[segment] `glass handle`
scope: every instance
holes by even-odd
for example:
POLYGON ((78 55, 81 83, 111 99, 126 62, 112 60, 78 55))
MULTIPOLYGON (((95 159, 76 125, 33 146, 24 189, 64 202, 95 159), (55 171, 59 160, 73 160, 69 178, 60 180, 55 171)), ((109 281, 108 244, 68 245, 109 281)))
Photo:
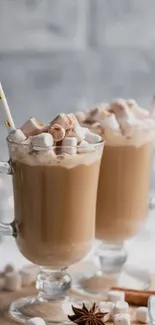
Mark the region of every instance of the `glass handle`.
POLYGON ((0 224, 0 234, 4 235, 5 236, 12 236, 16 238, 17 236, 17 227, 14 221, 13 222, 9 224, 1 223, 0 224))
POLYGON ((0 173, 7 174, 11 174, 11 167, 9 163, 7 162, 0 162, 0 173))
MULTIPOLYGON (((13 222, 9 224, 1 223, 0 221, 0 234, 3 234, 5 236, 10 236, 17 237, 17 228, 15 223, 13 220, 13 222)), ((0 162, 0 173, 11 175, 12 173, 12 171, 10 163, 6 162, 0 162)))

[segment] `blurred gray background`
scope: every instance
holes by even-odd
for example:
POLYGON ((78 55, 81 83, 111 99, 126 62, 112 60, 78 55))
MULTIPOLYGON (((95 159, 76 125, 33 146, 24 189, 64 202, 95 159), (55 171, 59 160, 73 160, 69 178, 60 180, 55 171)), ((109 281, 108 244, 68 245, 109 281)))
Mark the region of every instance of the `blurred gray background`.
MULTIPOLYGON (((155 89, 155 0, 0 0, 0 80, 3 85, 16 125, 20 127, 24 120, 33 116, 46 122, 51 119, 59 112, 66 112, 84 109, 88 106, 101 101, 110 100, 114 97, 134 98, 144 107, 149 108, 155 89)), ((13 213, 5 210, 8 204, 8 196, 12 194, 11 181, 10 177, 4 177, 4 181, 0 185, 0 219, 3 214, 5 219, 13 213)), ((6 131, 0 114, 0 159, 7 159, 8 154, 5 141, 6 131)), ((153 192, 155 187, 155 177, 152 176, 152 186, 153 192)))
MULTIPOLYGON (((155 0, 32 0, 0 0, 0 79, 3 85, 15 121, 18 126, 27 118, 34 115, 39 119, 47 121, 60 111, 67 112, 86 107, 94 103, 105 100, 110 100, 114 97, 133 97, 142 105, 149 107, 155 88, 155 0)), ((2 149, 0 156, 4 153, 4 127, 1 126, 0 144, 2 149)))

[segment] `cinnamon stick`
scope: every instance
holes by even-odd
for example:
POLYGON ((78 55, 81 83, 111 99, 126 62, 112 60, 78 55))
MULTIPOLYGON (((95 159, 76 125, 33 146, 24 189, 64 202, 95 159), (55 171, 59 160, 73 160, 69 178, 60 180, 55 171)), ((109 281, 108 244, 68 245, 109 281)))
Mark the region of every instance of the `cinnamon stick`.
POLYGON ((136 290, 132 289, 122 288, 116 287, 112 287, 111 290, 116 290, 125 292, 125 299, 130 305, 141 306, 147 306, 148 300, 151 295, 155 295, 155 291, 136 290))

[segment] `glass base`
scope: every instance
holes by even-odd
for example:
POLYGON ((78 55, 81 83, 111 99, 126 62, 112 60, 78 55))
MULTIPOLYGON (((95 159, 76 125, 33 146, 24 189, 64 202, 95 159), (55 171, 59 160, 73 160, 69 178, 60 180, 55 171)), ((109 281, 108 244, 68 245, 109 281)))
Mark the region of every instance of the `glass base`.
MULTIPOLYGON (((61 323, 66 324, 70 324, 70 320, 68 319, 67 315, 72 315, 73 313, 71 306, 73 305, 80 308, 82 307, 83 299, 81 301, 78 297, 77 299, 73 297, 67 296, 67 297, 61 300, 53 300, 48 301, 43 299, 39 297, 28 297, 19 299, 13 302, 10 306, 9 312, 9 316, 14 320, 25 324, 25 322, 34 317, 40 317, 44 319, 47 325, 48 324, 57 324, 61 323)), ((86 302, 85 301, 86 305, 90 305, 86 302)))
POLYGON ((135 289, 140 290, 145 290, 149 289, 150 285, 150 280, 149 276, 145 275, 145 277, 141 277, 138 273, 134 275, 134 272, 131 273, 124 269, 123 269, 118 273, 110 273, 108 274, 100 272, 102 271, 97 271, 87 276, 82 276, 75 281, 74 282, 72 288, 72 292, 75 294, 79 294, 86 298, 87 297, 93 301, 98 301, 103 300, 107 298, 107 293, 110 289, 114 287, 121 288, 135 289))

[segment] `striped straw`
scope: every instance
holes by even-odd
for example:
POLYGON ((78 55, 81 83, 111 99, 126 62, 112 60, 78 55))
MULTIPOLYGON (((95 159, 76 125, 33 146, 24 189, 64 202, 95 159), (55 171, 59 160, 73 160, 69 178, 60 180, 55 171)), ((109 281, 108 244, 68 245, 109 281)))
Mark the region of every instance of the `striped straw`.
POLYGON ((0 109, 3 113, 4 119, 4 123, 7 128, 9 133, 13 130, 17 129, 15 127, 15 125, 13 119, 11 115, 11 113, 6 99, 2 86, 1 82, 0 85, 0 109))

